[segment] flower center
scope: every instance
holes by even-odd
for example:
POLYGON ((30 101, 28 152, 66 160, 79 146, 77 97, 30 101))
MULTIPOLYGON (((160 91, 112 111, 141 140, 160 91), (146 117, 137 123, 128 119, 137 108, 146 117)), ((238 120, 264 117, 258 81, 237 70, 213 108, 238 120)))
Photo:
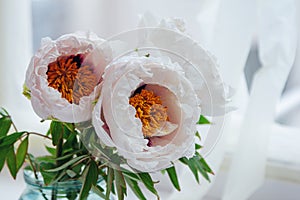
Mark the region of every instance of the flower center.
POLYGON ((48 69, 46 73, 47 75, 48 86, 49 86, 57 90, 61 93, 61 97, 66 99, 70 103, 74 103, 78 105, 81 97, 90 95, 94 89, 94 88, 98 83, 96 75, 93 72, 91 65, 87 64, 82 66, 82 63, 86 55, 84 54, 79 54, 75 55, 66 55, 58 57, 56 60, 48 65, 48 69))
POLYGON ((140 93, 135 94, 134 96, 129 99, 129 104, 136 108, 136 113, 135 117, 139 118, 141 120, 142 124, 143 125, 142 130, 144 137, 148 138, 150 137, 157 132, 157 130, 164 126, 164 125, 168 119, 167 111, 167 107, 163 106, 159 96, 157 96, 152 92, 154 91, 149 91, 145 89, 142 89, 140 93))

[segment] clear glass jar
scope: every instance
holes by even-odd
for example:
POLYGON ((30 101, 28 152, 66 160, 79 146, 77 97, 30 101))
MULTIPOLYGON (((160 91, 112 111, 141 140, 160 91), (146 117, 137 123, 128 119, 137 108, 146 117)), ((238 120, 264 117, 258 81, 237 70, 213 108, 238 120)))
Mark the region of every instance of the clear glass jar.
MULTIPOLYGON (((26 183, 26 188, 23 192, 19 200, 57 200, 55 199, 64 200, 75 200, 79 199, 79 195, 82 184, 80 181, 75 181, 73 180, 64 182, 60 182, 56 184, 52 185, 44 185, 42 178, 43 177, 39 177, 37 180, 34 175, 34 173, 30 170, 26 170, 25 168, 24 173, 24 179, 26 183)), ((102 199, 102 198, 93 192, 90 192, 89 196, 88 196, 87 200, 98 200, 102 199)), ((103 179, 99 179, 98 184, 102 186, 105 185, 105 181, 103 179)))

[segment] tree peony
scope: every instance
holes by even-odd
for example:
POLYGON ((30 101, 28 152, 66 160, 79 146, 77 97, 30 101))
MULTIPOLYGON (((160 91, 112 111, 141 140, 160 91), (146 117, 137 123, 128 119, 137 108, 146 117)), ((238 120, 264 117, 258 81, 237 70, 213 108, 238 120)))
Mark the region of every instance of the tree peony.
MULTIPOLYGON (((122 57, 114 62, 105 70, 102 91, 93 113, 92 122, 96 132, 101 141, 106 145, 112 147, 116 147, 119 154, 127 160, 128 165, 140 171, 147 172, 151 172, 165 169, 171 166, 171 163, 183 157, 192 157, 195 152, 195 141, 196 125, 199 119, 201 112, 202 106, 210 103, 204 101, 200 98, 206 94, 201 94, 201 88, 205 86, 200 76, 198 81, 190 76, 197 76, 197 74, 190 74, 182 67, 178 63, 172 62, 168 57, 157 57, 149 55, 141 56, 136 53, 130 55, 122 57)), ((216 70, 216 66, 214 62, 209 62, 211 68, 216 70)), ((221 89, 216 87, 214 92, 220 92, 221 97, 223 94, 221 89)), ((215 78, 212 73, 211 78, 215 78)))
POLYGON ((102 45, 100 49, 98 45, 105 41, 90 32, 76 32, 78 33, 64 35, 54 41, 49 38, 44 38, 38 51, 32 58, 26 74, 25 85, 29 91, 33 108, 37 115, 43 119, 53 118, 66 122, 81 122, 91 119, 92 105, 93 101, 99 96, 101 79, 102 74, 106 65, 110 60, 110 49, 102 45))

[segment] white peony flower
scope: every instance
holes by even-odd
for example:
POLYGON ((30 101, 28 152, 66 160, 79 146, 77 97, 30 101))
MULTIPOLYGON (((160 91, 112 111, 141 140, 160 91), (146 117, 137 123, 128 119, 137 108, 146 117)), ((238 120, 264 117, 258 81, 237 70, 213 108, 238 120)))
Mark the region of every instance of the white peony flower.
MULTIPOLYGON (((183 67, 166 57, 140 56, 135 53, 131 55, 123 57, 116 61, 106 68, 101 95, 94 109, 92 120, 93 125, 99 138, 105 145, 117 148, 119 154, 125 158, 130 166, 138 170, 145 172, 151 172, 161 170, 170 167, 171 162, 175 161, 182 157, 191 157, 195 154, 194 143, 196 128, 196 124, 201 113, 202 106, 210 103, 202 101, 201 97, 208 94, 202 94, 205 80, 197 74, 191 74, 187 67, 183 67)), ((216 66, 214 62, 202 63, 211 65, 207 66, 216 71, 216 66)), ((216 92, 224 93, 218 88, 216 88, 216 92)))
POLYGON ((91 119, 92 105, 93 101, 99 96, 101 79, 106 64, 110 61, 110 48, 99 45, 105 41, 90 32, 75 32, 77 33, 64 35, 56 40, 52 40, 49 38, 43 38, 40 48, 32 58, 27 70, 25 84, 30 91, 32 106, 37 115, 43 119, 54 118, 66 122, 79 122, 91 119))

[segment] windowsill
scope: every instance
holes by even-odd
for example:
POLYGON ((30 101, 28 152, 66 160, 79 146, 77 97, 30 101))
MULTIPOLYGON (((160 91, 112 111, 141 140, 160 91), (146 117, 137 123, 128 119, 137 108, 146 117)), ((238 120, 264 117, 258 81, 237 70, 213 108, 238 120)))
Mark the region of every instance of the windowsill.
MULTIPOLYGON (((269 178, 294 182, 300 184, 300 147, 299 143, 300 139, 300 129, 283 125, 276 123, 274 123, 271 128, 271 133, 270 133, 268 150, 267 155, 266 172, 266 176, 269 178)), ((238 141, 238 137, 236 135, 229 138, 226 152, 224 160, 221 166, 221 171, 226 172, 229 170, 230 165, 233 153, 238 141)), ((238 131, 241 120, 240 116, 232 116, 232 124, 236 124, 231 128, 237 128, 238 131)))

